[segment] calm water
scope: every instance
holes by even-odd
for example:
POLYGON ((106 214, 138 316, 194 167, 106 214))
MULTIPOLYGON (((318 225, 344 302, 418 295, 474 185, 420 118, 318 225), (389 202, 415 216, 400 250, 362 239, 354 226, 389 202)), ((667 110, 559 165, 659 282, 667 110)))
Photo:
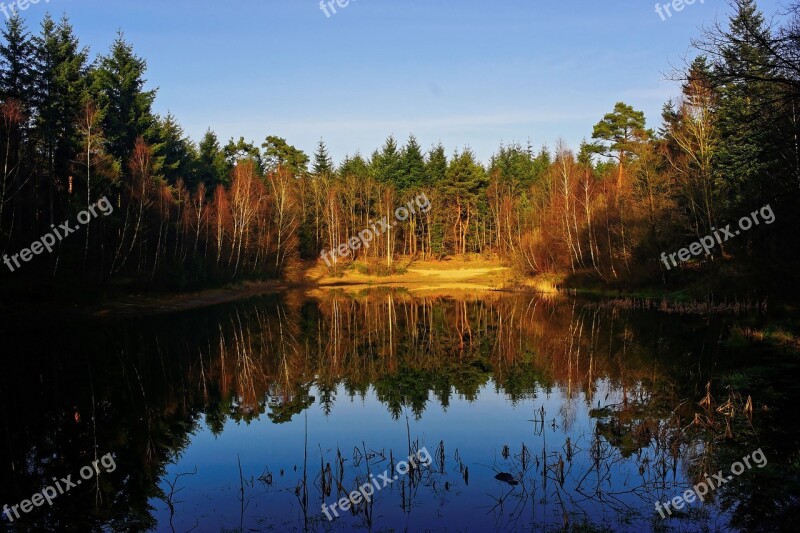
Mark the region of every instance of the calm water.
POLYGON ((293 293, 154 318, 92 321, 62 320, 42 325, 5 323, 4 367, 0 383, 3 430, 1 503, 17 504, 57 479, 74 476, 97 457, 110 453, 117 465, 14 521, 19 530, 208 531, 520 531, 779 530, 798 518, 798 375, 796 357, 771 349, 738 346, 730 337, 731 325, 766 319, 757 317, 705 318, 611 309, 591 302, 517 295, 477 294, 466 297, 414 297, 401 291, 377 291, 354 297, 334 293, 317 300, 293 293), (754 467, 664 521, 655 510, 655 501, 666 501, 759 448, 768 460, 767 467, 754 467), (390 481, 366 501, 329 522, 321 508, 388 470, 390 481), (424 449, 432 462, 400 476, 396 463, 424 449))

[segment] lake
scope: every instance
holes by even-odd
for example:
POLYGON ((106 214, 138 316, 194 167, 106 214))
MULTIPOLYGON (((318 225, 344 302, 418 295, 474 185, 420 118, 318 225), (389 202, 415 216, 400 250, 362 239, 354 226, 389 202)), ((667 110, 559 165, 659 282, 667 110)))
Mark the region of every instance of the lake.
POLYGON ((0 392, 4 430, 2 503, 12 506, 68 475, 83 482, 0 527, 22 530, 205 531, 680 531, 777 530, 798 516, 798 427, 795 410, 799 400, 797 358, 778 348, 745 344, 735 335, 736 327, 777 320, 763 313, 683 314, 613 305, 599 300, 504 293, 413 294, 403 290, 375 289, 354 295, 336 291, 312 296, 291 292, 202 309, 147 317, 92 319, 69 317, 42 324, 6 322, 2 327, 7 338, 0 392), (674 505, 661 517, 657 508, 722 470, 729 479, 705 491, 704 501, 674 505), (84 478, 82 468, 110 453, 115 465, 84 478), (750 465, 731 476, 731 466, 748 456, 750 465))

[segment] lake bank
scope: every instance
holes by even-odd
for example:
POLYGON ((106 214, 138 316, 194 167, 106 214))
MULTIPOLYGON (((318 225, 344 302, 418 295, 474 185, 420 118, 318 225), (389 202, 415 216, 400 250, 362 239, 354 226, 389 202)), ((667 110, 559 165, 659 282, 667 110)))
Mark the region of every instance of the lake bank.
MULTIPOLYGON (((619 307, 665 307, 666 311, 692 309, 703 313, 722 312, 733 307, 748 310, 767 310, 768 298, 713 297, 715 290, 701 297, 701 281, 695 280, 696 290, 648 286, 639 287, 603 284, 586 274, 542 274, 531 277, 521 276, 507 263, 496 257, 468 255, 440 260, 415 261, 402 257, 393 263, 390 275, 385 264, 356 262, 350 263, 334 272, 322 263, 311 261, 297 263, 284 280, 251 280, 182 292, 138 291, 120 285, 96 294, 82 294, 80 298, 66 297, 44 297, 19 304, 0 303, 0 316, 40 316, 44 312, 50 315, 75 315, 97 317, 155 315, 213 306, 243 300, 257 296, 292 291, 319 298, 332 291, 355 295, 374 288, 399 289, 417 295, 458 297, 476 292, 535 293, 548 295, 571 294, 604 301, 619 307)), ((17 298, 3 298, 8 302, 17 298)))
MULTIPOLYGON (((249 281, 234 285, 176 294, 122 294, 102 303, 84 307, 81 312, 95 317, 144 315, 176 312, 228 303, 261 295, 292 291, 299 291, 310 296, 320 296, 329 290, 353 294, 376 287, 402 288, 414 293, 459 295, 474 291, 509 291, 524 287, 508 266, 499 261, 482 259, 453 259, 455 260, 400 263, 402 272, 387 276, 371 275, 359 272, 356 265, 343 272, 341 276, 331 276, 321 263, 299 271, 286 280, 249 281)), ((541 284, 541 292, 557 292, 555 288, 541 284)), ((532 279, 529 287, 533 290, 537 289, 536 282, 532 279)))

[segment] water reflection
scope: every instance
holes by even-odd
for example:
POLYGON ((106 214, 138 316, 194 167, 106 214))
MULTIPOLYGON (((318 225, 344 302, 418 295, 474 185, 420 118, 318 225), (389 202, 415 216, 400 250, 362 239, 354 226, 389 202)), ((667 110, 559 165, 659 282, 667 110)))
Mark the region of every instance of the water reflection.
MULTIPOLYGON (((355 297, 333 292, 315 300, 295 293, 157 318, 95 323, 63 322, 44 330, 18 324, 4 326, 6 337, 19 340, 0 379, 4 431, 3 502, 13 504, 31 496, 51 479, 73 473, 96 454, 114 453, 118 469, 13 523, 21 528, 205 531, 279 529, 525 530, 532 528, 644 530, 670 525, 684 530, 775 525, 797 513, 794 470, 782 468, 797 456, 798 434, 786 417, 796 396, 796 367, 781 359, 775 389, 763 389, 740 377, 754 370, 751 355, 725 345, 728 322, 610 309, 580 301, 488 293, 470 297, 412 296, 401 291, 376 290, 355 297), (770 460, 769 467, 748 472, 710 496, 705 506, 691 506, 676 520, 662 522, 653 505, 681 494, 685 488, 761 446, 770 460), (329 523, 320 507, 334 502, 423 446, 436 458, 430 466, 416 469, 329 523)), ((756 369, 765 378, 778 354, 764 352, 756 369)))

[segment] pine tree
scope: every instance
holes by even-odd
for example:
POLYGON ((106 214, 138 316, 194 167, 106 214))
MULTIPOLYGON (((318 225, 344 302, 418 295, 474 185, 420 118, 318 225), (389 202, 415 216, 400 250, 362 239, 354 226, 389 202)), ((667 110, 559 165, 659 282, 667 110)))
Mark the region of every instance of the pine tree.
POLYGON ((372 159, 372 169, 373 175, 377 182, 384 184, 391 184, 397 187, 401 182, 401 154, 396 141, 393 136, 389 136, 386 140, 381 150, 374 155, 372 159))
POLYGON ((636 111, 630 106, 619 101, 615 106, 613 112, 606 114, 602 120, 594 127, 592 138, 600 142, 595 144, 595 150, 602 155, 616 159, 618 163, 618 173, 617 184, 618 190, 622 190, 624 170, 627 160, 634 152, 634 145, 641 140, 645 129, 645 118, 643 112, 636 111))
MULTIPOLYGON (((429 150, 426 160, 426 177, 428 181, 423 185, 431 201, 435 200, 442 183, 446 180, 448 162, 444 146, 440 142, 429 150)), ((427 242, 425 250, 430 258, 435 254, 440 255, 444 253, 444 247, 445 231, 443 218, 444 210, 429 210, 425 215, 426 224, 427 242)))
POLYGON ((241 163, 246 162, 252 163, 260 172, 264 167, 261 157, 261 153, 254 143, 245 141, 244 137, 240 137, 238 141, 234 141, 232 137, 224 147, 223 151, 226 160, 231 169, 241 163))
POLYGON ((65 17, 57 24, 47 15, 42 23, 41 35, 34 38, 35 51, 34 102, 37 109, 36 118, 36 134, 40 142, 47 176, 47 188, 49 192, 49 204, 50 222, 54 223, 56 189, 65 188, 72 169, 72 162, 80 147, 76 125, 87 81, 86 65, 88 52, 80 47, 72 27, 65 17))
POLYGON ((347 156, 344 159, 337 172, 342 179, 346 178, 348 176, 353 176, 362 182, 369 178, 369 165, 359 153, 356 153, 353 157, 347 156))
MULTIPOLYGON (((5 237, 4 233, 14 227, 3 222, 7 213, 14 212, 13 206, 19 202, 19 193, 24 177, 33 174, 35 167, 33 159, 32 146, 25 142, 29 136, 30 117, 32 116, 33 55, 34 51, 30 35, 19 15, 15 15, 7 23, 2 33, 3 42, 0 46, 0 114, 2 129, 0 133, 2 164, 0 175, 0 238, 5 237)), ((10 233, 7 237, 11 239, 10 233)))
POLYGON ((226 160, 216 135, 211 129, 208 129, 198 145, 198 154, 195 171, 196 179, 199 183, 205 183, 207 191, 211 191, 217 185, 221 183, 228 183, 231 169, 226 160))
POLYGON ((729 31, 723 34, 713 73, 709 76, 719 88, 720 102, 717 112, 721 146, 715 165, 717 174, 728 192, 725 204, 727 214, 735 216, 740 212, 761 204, 762 200, 776 195, 778 186, 768 178, 781 170, 775 168, 777 146, 782 143, 779 126, 786 126, 787 115, 777 116, 773 106, 777 88, 766 81, 776 74, 766 43, 770 41, 770 32, 761 13, 753 0, 737 0, 736 11, 729 24, 729 31))
POLYGON ((417 190, 421 188, 428 182, 424 157, 415 137, 411 135, 402 151, 401 156, 398 188, 401 192, 409 190, 417 190))
POLYGON ((17 14, 8 21, 2 32, 3 42, 0 46, 0 96, 3 100, 14 99, 22 102, 29 111, 33 80, 34 49, 31 37, 27 30, 21 17, 17 14))
POLYGON ((473 153, 470 149, 466 149, 462 152, 455 154, 451 160, 446 175, 446 180, 442 187, 443 193, 452 213, 453 219, 454 253, 465 254, 467 250, 468 236, 471 222, 478 212, 479 193, 486 187, 486 177, 484 168, 477 162, 473 153))
POLYGON ((437 186, 445 180, 448 164, 448 162, 445 150, 441 142, 431 149, 428 155, 426 163, 426 173, 430 186, 437 186))
POLYGON ((264 150, 263 158, 267 171, 275 171, 279 166, 285 170, 289 171, 293 176, 298 177, 304 176, 308 171, 309 156, 301 150, 287 143, 285 139, 275 136, 268 136, 262 146, 264 150))
POLYGON ((509 187, 513 194, 518 194, 531 186, 540 175, 531 149, 517 143, 506 146, 501 146, 499 150, 490 160, 489 173, 497 172, 501 183, 505 186, 509 187))
POLYGON ((99 57, 94 78, 93 92, 105 115, 103 127, 109 142, 109 152, 121 162, 125 169, 139 137, 152 138, 156 120, 151 111, 156 92, 155 90, 144 91, 146 65, 146 61, 136 56, 131 45, 125 41, 124 36, 120 33, 114 42, 108 55, 99 57))
POLYGON ((316 151, 314 155, 313 174, 319 177, 322 176, 329 176, 333 174, 334 170, 333 163, 326 146, 323 140, 320 140, 316 151))
POLYGON ((154 161, 154 172, 162 176, 168 184, 173 185, 180 179, 184 179, 190 187, 194 187, 194 180, 190 178, 193 163, 191 143, 184 135, 183 130, 171 114, 163 118, 156 118, 155 136, 152 146, 154 161))

